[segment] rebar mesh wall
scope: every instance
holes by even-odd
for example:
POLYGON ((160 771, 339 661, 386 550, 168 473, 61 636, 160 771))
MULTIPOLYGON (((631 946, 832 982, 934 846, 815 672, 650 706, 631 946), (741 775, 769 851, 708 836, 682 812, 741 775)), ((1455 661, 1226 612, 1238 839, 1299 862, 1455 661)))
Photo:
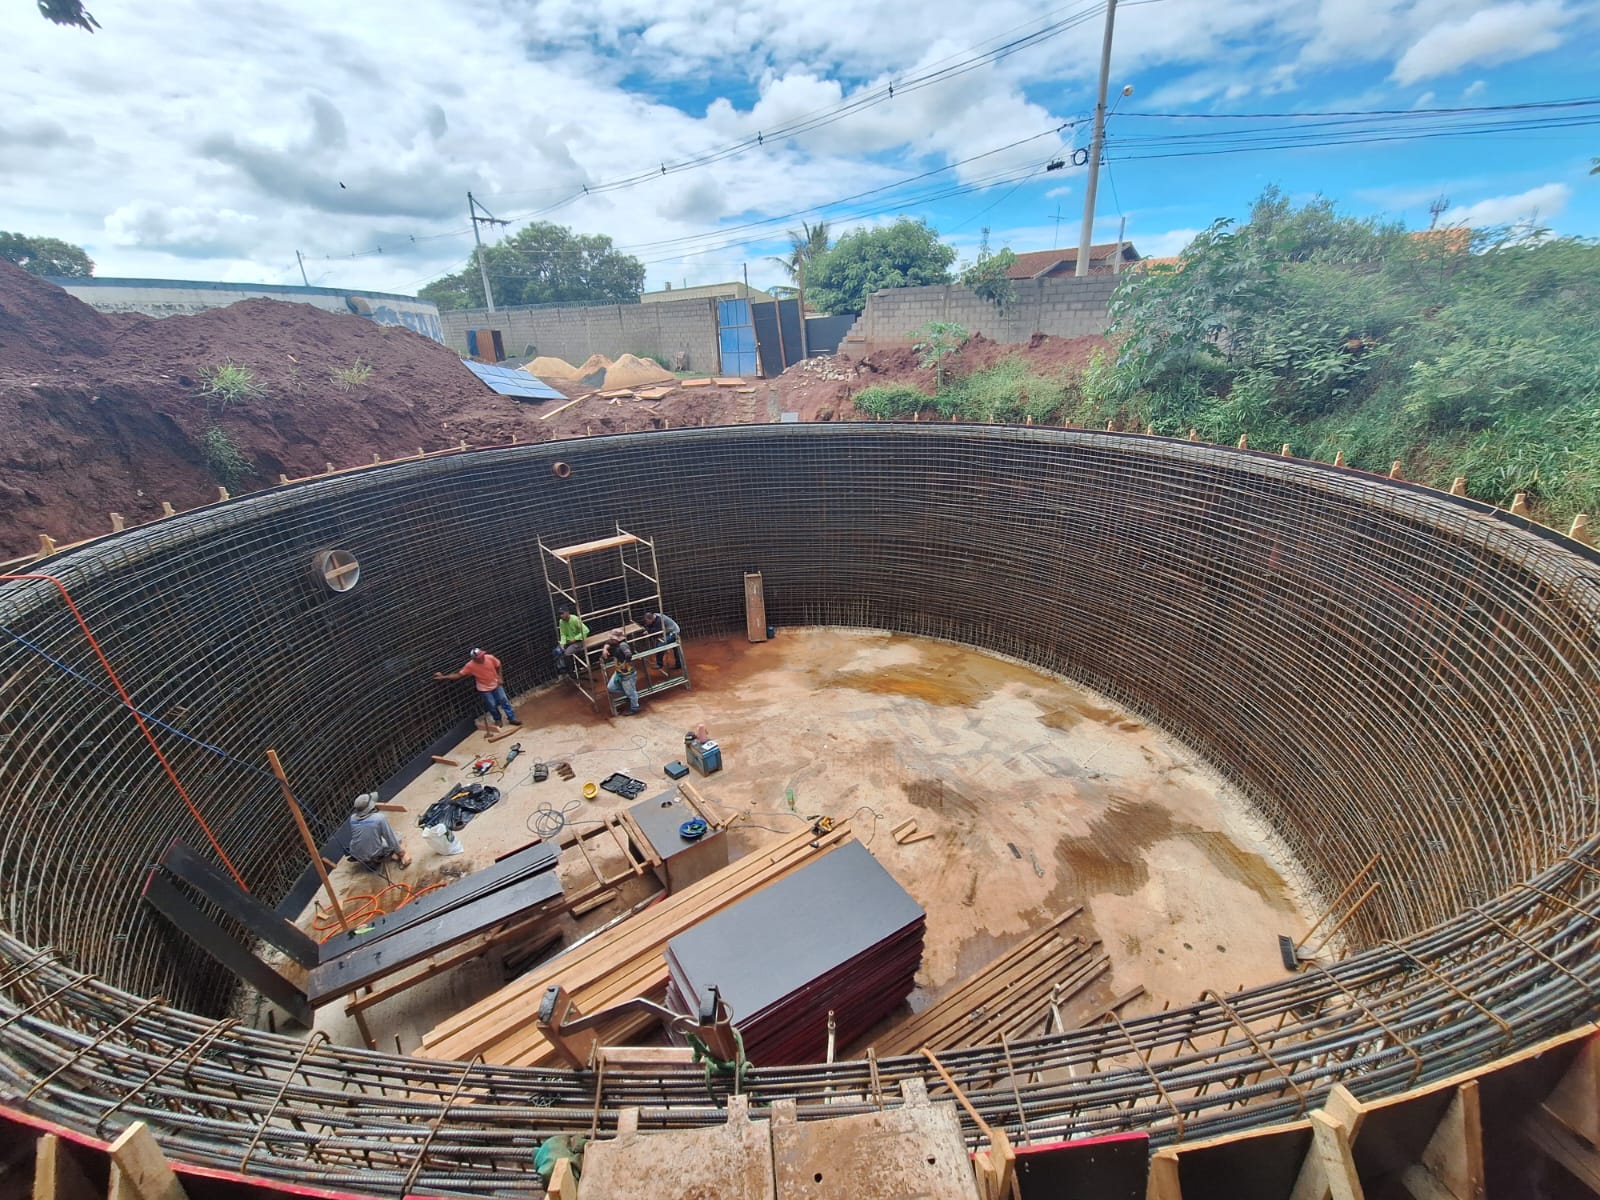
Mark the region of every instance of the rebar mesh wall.
MULTIPOLYGON (((1591 556, 1464 502, 1314 465, 1157 439, 1029 429, 809 425, 690 431, 509 449, 389 466, 248 498, 134 531, 45 564, 65 582, 140 706, 183 732, 156 731, 199 807, 254 889, 275 900, 300 859, 261 751, 275 745, 324 831, 343 817, 350 795, 373 784, 475 704, 469 689, 431 681, 480 643, 504 659, 513 692, 547 676, 551 632, 535 536, 554 546, 608 534, 617 523, 658 541, 668 608, 691 636, 742 627, 742 572, 763 571, 770 621, 871 626, 944 637, 1006 653, 1087 682, 1175 733, 1243 786, 1323 886, 1334 891, 1376 850, 1382 884, 1354 933, 1364 946, 1482 919, 1470 911, 1549 867, 1596 830, 1596 734, 1600 729, 1600 572, 1591 556), (328 594, 310 572, 314 553, 337 546, 360 558, 361 584, 349 595, 328 594)), ((0 784, 8 819, 0 854, 4 923, 22 943, 50 947, 120 987, 214 1015, 227 1002, 229 983, 142 911, 136 891, 143 869, 170 837, 203 838, 107 683, 50 583, 0 584, 0 784)), ((1591 944, 1594 906, 1580 889, 1561 896, 1568 923, 1551 935, 1566 951, 1591 944)), ((1540 1029, 1593 1004, 1593 982, 1556 963, 1585 992, 1544 997, 1540 1029)), ((1279 1014, 1294 1004, 1294 982, 1271 989, 1279 1014)), ((1366 981, 1407 977, 1391 956, 1366 981)))

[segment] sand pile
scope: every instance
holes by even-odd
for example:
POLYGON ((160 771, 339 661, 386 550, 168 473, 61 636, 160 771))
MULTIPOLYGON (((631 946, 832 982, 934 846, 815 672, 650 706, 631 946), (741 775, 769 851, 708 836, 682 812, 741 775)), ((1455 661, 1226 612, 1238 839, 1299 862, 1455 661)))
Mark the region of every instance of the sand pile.
POLYGON ((523 370, 543 380, 571 381, 579 377, 577 369, 563 359, 549 356, 539 356, 523 366, 523 370))
POLYGON ((584 363, 574 369, 575 379, 592 388, 600 388, 604 386, 605 371, 612 365, 610 358, 599 354, 592 354, 584 363))
POLYGON ((605 389, 642 387, 652 384, 677 382, 674 375, 653 361, 642 359, 630 353, 625 353, 606 370, 604 384, 605 389))

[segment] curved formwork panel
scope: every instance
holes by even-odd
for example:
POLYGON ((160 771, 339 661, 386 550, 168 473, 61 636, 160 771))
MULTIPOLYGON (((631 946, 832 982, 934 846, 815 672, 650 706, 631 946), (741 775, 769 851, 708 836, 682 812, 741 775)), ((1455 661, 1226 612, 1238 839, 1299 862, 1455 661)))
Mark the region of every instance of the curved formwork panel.
MULTIPOLYGON (((1377 854, 1377 891, 1346 930, 1356 951, 1343 962, 1169 1012, 1017 1045, 955 1052, 945 1062, 992 1123, 1017 1127, 1019 1097, 1034 1137, 1148 1127, 1158 1142, 1292 1118, 1342 1080, 1360 1095, 1385 1094, 1486 1061, 1578 1022, 1595 1007, 1600 920, 1596 759, 1600 722, 1600 566, 1592 551, 1480 504, 1315 464, 1137 436, 1010 428, 809 425, 686 431, 494 450, 386 465, 257 495, 139 528, 38 565, 42 577, 0 583, 0 786, 8 822, 0 842, 0 1089, 52 1121, 104 1134, 144 1118, 176 1158, 299 1180, 495 1194, 527 1186, 534 1145, 551 1131, 590 1127, 596 1081, 567 1073, 421 1062, 251 1032, 226 1019, 232 983, 145 913, 138 892, 145 868, 173 837, 220 848, 254 893, 275 902, 297 874, 297 841, 262 752, 277 747, 320 836, 343 820, 350 795, 372 785, 467 713, 467 698, 430 680, 474 643, 496 648, 516 692, 548 677, 550 614, 536 544, 584 541, 622 526, 654 538, 668 567, 662 588, 689 637, 743 626, 743 571, 761 569, 772 622, 869 626, 957 640, 1026 660, 1098 688, 1181 738, 1237 782, 1330 896, 1377 854), (136 719, 105 670, 100 651, 142 716, 136 719)), ((648 1126, 720 1120, 699 1071, 606 1074, 599 1123, 638 1103, 648 1126)), ((909 1059, 757 1071, 756 1100, 864 1096, 928 1065, 909 1059)))

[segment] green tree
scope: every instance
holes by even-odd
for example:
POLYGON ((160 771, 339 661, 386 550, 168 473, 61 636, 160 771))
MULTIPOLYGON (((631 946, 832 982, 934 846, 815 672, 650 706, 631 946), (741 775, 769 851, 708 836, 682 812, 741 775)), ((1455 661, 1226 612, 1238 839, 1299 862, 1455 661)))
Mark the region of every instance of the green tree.
POLYGON ((960 283, 983 299, 994 304, 1003 312, 1015 299, 1015 284, 1008 273, 1016 260, 1016 255, 1008 246, 992 254, 989 245, 989 227, 983 227, 978 256, 974 262, 964 267, 960 276, 960 283))
POLYGON ((808 267, 807 289, 810 306, 820 311, 834 313, 862 312, 868 295, 880 289, 947 283, 957 252, 940 241, 936 232, 923 221, 903 218, 890 225, 874 229, 859 229, 840 238, 834 247, 808 267))
MULTIPOLYGON (((482 250, 497 306, 558 303, 626 303, 636 301, 643 289, 645 268, 640 259, 615 251, 611 238, 604 235, 580 235, 565 227, 538 221, 482 250)), ((419 291, 419 297, 434 301, 442 309, 482 308, 485 304, 476 248, 464 270, 431 283, 419 291)))
POLYGON ((829 251, 831 241, 829 224, 825 221, 820 221, 814 226, 802 221, 802 231, 788 230, 791 250, 787 255, 770 257, 769 261, 781 268, 791 282, 800 283, 803 278, 802 269, 809 271, 812 264, 829 251))
POLYGON ((93 275, 94 263, 82 248, 54 238, 29 236, 21 233, 0 231, 0 259, 10 262, 35 275, 81 278, 93 275))

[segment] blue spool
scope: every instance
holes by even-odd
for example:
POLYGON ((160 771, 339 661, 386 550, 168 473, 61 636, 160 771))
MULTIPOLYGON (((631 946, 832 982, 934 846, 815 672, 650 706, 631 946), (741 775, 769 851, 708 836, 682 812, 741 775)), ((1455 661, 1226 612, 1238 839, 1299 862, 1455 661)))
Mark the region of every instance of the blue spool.
POLYGON ((709 828, 705 819, 695 818, 682 823, 679 828, 679 836, 686 841, 697 841, 707 833, 709 828))

